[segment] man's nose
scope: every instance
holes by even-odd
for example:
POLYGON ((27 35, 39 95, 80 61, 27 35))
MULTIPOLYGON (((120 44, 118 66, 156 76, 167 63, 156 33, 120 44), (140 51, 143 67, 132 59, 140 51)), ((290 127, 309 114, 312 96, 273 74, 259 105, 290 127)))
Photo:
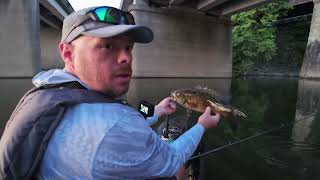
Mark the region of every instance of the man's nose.
POLYGON ((123 50, 121 50, 118 55, 118 60, 119 64, 126 63, 131 63, 132 59, 132 56, 131 51, 123 50))

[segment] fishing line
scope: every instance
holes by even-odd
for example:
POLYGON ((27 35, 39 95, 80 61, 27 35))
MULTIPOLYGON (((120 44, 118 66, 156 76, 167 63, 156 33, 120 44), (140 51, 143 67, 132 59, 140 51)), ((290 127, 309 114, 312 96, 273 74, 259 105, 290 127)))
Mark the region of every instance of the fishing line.
POLYGON ((264 131, 248 137, 235 142, 231 143, 228 144, 211 150, 200 154, 195 156, 193 156, 188 160, 192 160, 218 151, 229 147, 235 145, 252 139, 269 133, 275 131, 276 131, 285 127, 287 127, 295 124, 301 121, 309 118, 312 117, 310 114, 315 115, 315 113, 306 113, 310 115, 310 116, 302 118, 302 119, 292 122, 286 124, 282 124, 279 126, 264 131))

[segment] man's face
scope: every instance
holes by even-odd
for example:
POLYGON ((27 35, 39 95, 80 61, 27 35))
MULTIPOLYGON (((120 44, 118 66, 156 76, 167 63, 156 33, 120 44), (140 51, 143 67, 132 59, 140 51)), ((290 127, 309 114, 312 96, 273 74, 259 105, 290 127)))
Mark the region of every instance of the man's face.
POLYGON ((72 42, 73 50, 72 56, 74 64, 74 74, 78 77, 91 88, 111 96, 114 97, 118 97, 122 95, 128 91, 130 81, 132 73, 132 56, 131 52, 133 47, 133 41, 126 36, 120 36, 109 38, 102 38, 87 36, 82 36, 72 42))

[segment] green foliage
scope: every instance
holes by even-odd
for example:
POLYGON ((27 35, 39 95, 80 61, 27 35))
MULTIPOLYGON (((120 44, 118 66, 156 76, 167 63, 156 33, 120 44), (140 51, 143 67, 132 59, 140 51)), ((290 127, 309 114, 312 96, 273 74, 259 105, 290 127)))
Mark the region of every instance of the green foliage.
POLYGON ((258 61, 269 61, 275 56, 277 51, 275 29, 276 28, 271 25, 275 22, 282 16, 286 14, 290 7, 289 6, 287 0, 280 0, 255 9, 232 16, 233 30, 233 64, 234 68, 233 71, 235 76, 246 74, 251 67, 258 61))

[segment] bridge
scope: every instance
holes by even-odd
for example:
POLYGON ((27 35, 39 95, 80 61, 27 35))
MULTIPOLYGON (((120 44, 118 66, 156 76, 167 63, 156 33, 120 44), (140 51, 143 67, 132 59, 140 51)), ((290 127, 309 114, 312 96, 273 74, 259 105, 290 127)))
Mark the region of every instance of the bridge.
MULTIPOLYGON (((146 45, 137 43, 133 51, 134 61, 134 77, 232 77, 232 34, 231 15, 271 2, 271 0, 149 0, 124 0, 122 9, 130 11, 135 17, 137 24, 143 24, 148 26, 154 31, 155 39, 152 43, 146 45)), ((0 77, 30 77, 42 69, 46 69, 63 66, 58 54, 57 45, 61 36, 60 31, 63 18, 74 11, 67 0, 1 0, 0 5, 0 19, 3 23, 0 29, 0 52, 2 60, 0 64, 0 77)), ((300 76, 308 78, 316 78, 320 77, 318 65, 319 57, 313 57, 318 54, 319 24, 319 0, 314 0, 315 7, 307 50, 300 76)), ((312 0, 290 0, 293 5, 308 2, 312 0)))

